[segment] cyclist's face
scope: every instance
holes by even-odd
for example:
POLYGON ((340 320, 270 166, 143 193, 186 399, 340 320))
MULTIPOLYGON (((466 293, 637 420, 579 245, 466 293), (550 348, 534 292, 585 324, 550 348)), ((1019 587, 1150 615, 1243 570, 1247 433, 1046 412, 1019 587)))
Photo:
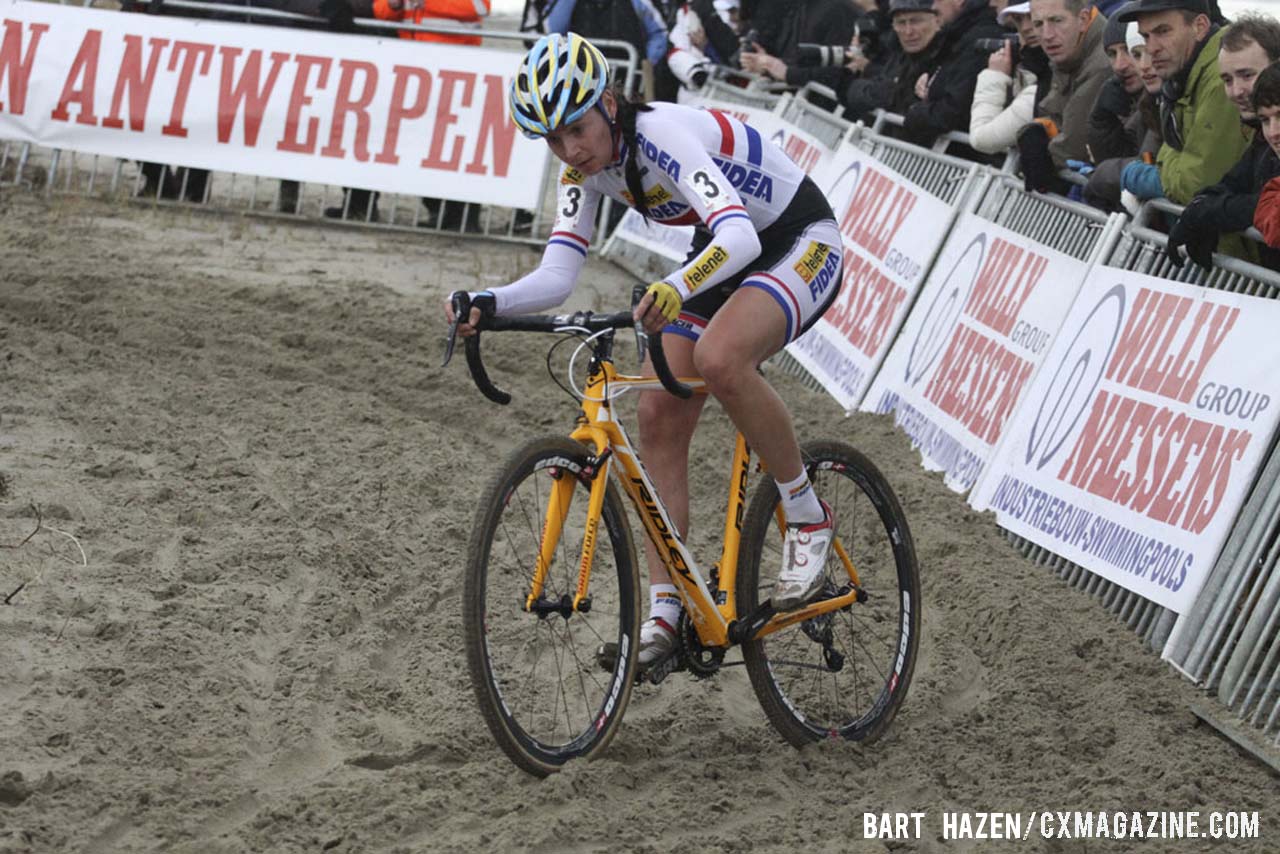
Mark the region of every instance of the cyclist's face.
MULTIPOLYGON (((599 110, 594 107, 579 119, 546 135, 545 139, 554 155, 563 162, 588 176, 598 173, 612 162, 614 151, 613 139, 609 124, 599 110)), ((610 92, 606 91, 602 97, 602 104, 611 116, 615 114, 616 104, 610 92)))

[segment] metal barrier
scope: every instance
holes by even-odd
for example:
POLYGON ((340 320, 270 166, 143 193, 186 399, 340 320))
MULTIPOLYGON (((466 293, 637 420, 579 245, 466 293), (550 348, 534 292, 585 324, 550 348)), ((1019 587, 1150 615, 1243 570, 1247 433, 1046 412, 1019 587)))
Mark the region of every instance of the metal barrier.
POLYGON ((885 165, 947 203, 955 205, 962 204, 968 191, 976 182, 982 168, 979 164, 948 155, 930 151, 921 147, 870 131, 865 131, 853 137, 855 143, 885 165))
POLYGON ((1054 195, 1028 193, 1023 190, 1021 180, 1002 172, 994 174, 974 210, 976 214, 1037 242, 1078 259, 1090 263, 1103 257, 1102 253, 1110 251, 1119 237, 1125 218, 1122 214, 1107 214, 1095 208, 1054 195))
MULTIPOLYGON (((1165 654, 1187 677, 1216 694, 1222 704, 1236 713, 1240 722, 1256 728, 1280 747, 1280 451, 1274 443, 1195 605, 1182 618, 1165 654)), ((1176 268, 1165 252, 1165 235, 1149 226, 1154 212, 1177 213, 1182 209, 1164 200, 1145 204, 1111 256, 1110 265, 1216 289, 1270 299, 1280 298, 1280 273, 1215 252, 1213 269, 1206 271, 1189 261, 1176 268)))
POLYGON ((825 98, 834 98, 835 93, 827 87, 818 84, 810 83, 800 89, 791 97, 786 100, 781 109, 780 117, 809 133, 833 150, 839 148, 840 143, 849 133, 854 123, 843 117, 843 107, 834 112, 810 101, 808 97, 815 95, 825 98))

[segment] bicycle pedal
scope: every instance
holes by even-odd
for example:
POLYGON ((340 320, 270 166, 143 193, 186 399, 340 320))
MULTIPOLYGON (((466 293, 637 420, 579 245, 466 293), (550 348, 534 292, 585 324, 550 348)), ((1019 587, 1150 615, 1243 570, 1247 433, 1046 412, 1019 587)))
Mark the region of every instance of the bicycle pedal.
POLYGON ((647 681, 653 685, 657 685, 678 669, 679 658, 678 650, 672 650, 668 654, 645 667, 637 669, 636 683, 647 681))

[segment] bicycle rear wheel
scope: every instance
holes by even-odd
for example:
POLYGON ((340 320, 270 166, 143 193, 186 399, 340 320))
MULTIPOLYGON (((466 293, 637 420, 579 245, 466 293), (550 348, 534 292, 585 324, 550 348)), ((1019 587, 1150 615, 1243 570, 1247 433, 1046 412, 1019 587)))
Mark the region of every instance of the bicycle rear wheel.
POLYGON ((464 589, 464 632, 470 676, 483 717, 501 748, 521 768, 540 777, 555 771, 570 759, 591 757, 605 748, 615 734, 630 696, 638 646, 639 616, 637 562, 624 508, 614 484, 609 484, 596 536, 588 609, 572 610, 587 520, 590 479, 586 472, 589 454, 582 445, 562 436, 533 441, 513 454, 485 492, 476 516, 470 544, 464 589), (571 498, 538 607, 526 609, 551 495, 569 483, 571 498), (597 649, 610 642, 625 652, 600 665, 597 649))
MULTIPOLYGON (((870 743, 884 733, 905 697, 916 657, 920 607, 919 572, 910 531, 898 501, 882 475, 864 455, 840 442, 813 442, 801 447, 806 467, 818 495, 832 507, 838 540, 849 556, 866 597, 860 602, 743 644, 744 659, 754 690, 772 724, 786 740, 797 747, 824 738, 838 737, 870 743)), ((770 597, 782 562, 782 534, 774 513, 779 501, 775 482, 768 477, 757 487, 743 525, 737 596, 738 614, 747 614, 770 597)), ((824 570, 826 578, 824 599, 850 588, 851 578, 834 547, 824 570)))

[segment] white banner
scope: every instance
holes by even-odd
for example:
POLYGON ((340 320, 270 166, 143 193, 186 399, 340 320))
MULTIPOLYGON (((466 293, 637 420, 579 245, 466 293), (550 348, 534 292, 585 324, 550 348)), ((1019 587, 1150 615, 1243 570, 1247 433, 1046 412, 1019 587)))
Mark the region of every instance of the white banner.
POLYGON ((927 469, 944 471, 947 484, 959 493, 970 490, 986 466, 1004 428, 1055 337, 1088 270, 1088 265, 967 212, 958 220, 861 408, 879 413, 891 413, 921 453, 927 469))
POLYGON ((973 497, 974 507, 995 510, 1000 525, 1180 614, 1191 607, 1235 519, 1280 417, 1280 303, 1192 286, 1107 267, 1096 267, 1090 274, 973 497))
POLYGON ((808 332, 786 348, 847 410, 854 410, 861 401, 923 281, 924 273, 946 235, 955 213, 950 206, 882 164, 857 147, 846 143, 816 179, 830 200, 844 238, 842 288, 834 303, 808 332))
POLYGON ((548 155, 545 144, 524 139, 507 116, 506 90, 519 58, 513 53, 472 47, 97 10, 19 0, 0 0, 0 138, 124 158, 525 208, 535 208, 548 155))

